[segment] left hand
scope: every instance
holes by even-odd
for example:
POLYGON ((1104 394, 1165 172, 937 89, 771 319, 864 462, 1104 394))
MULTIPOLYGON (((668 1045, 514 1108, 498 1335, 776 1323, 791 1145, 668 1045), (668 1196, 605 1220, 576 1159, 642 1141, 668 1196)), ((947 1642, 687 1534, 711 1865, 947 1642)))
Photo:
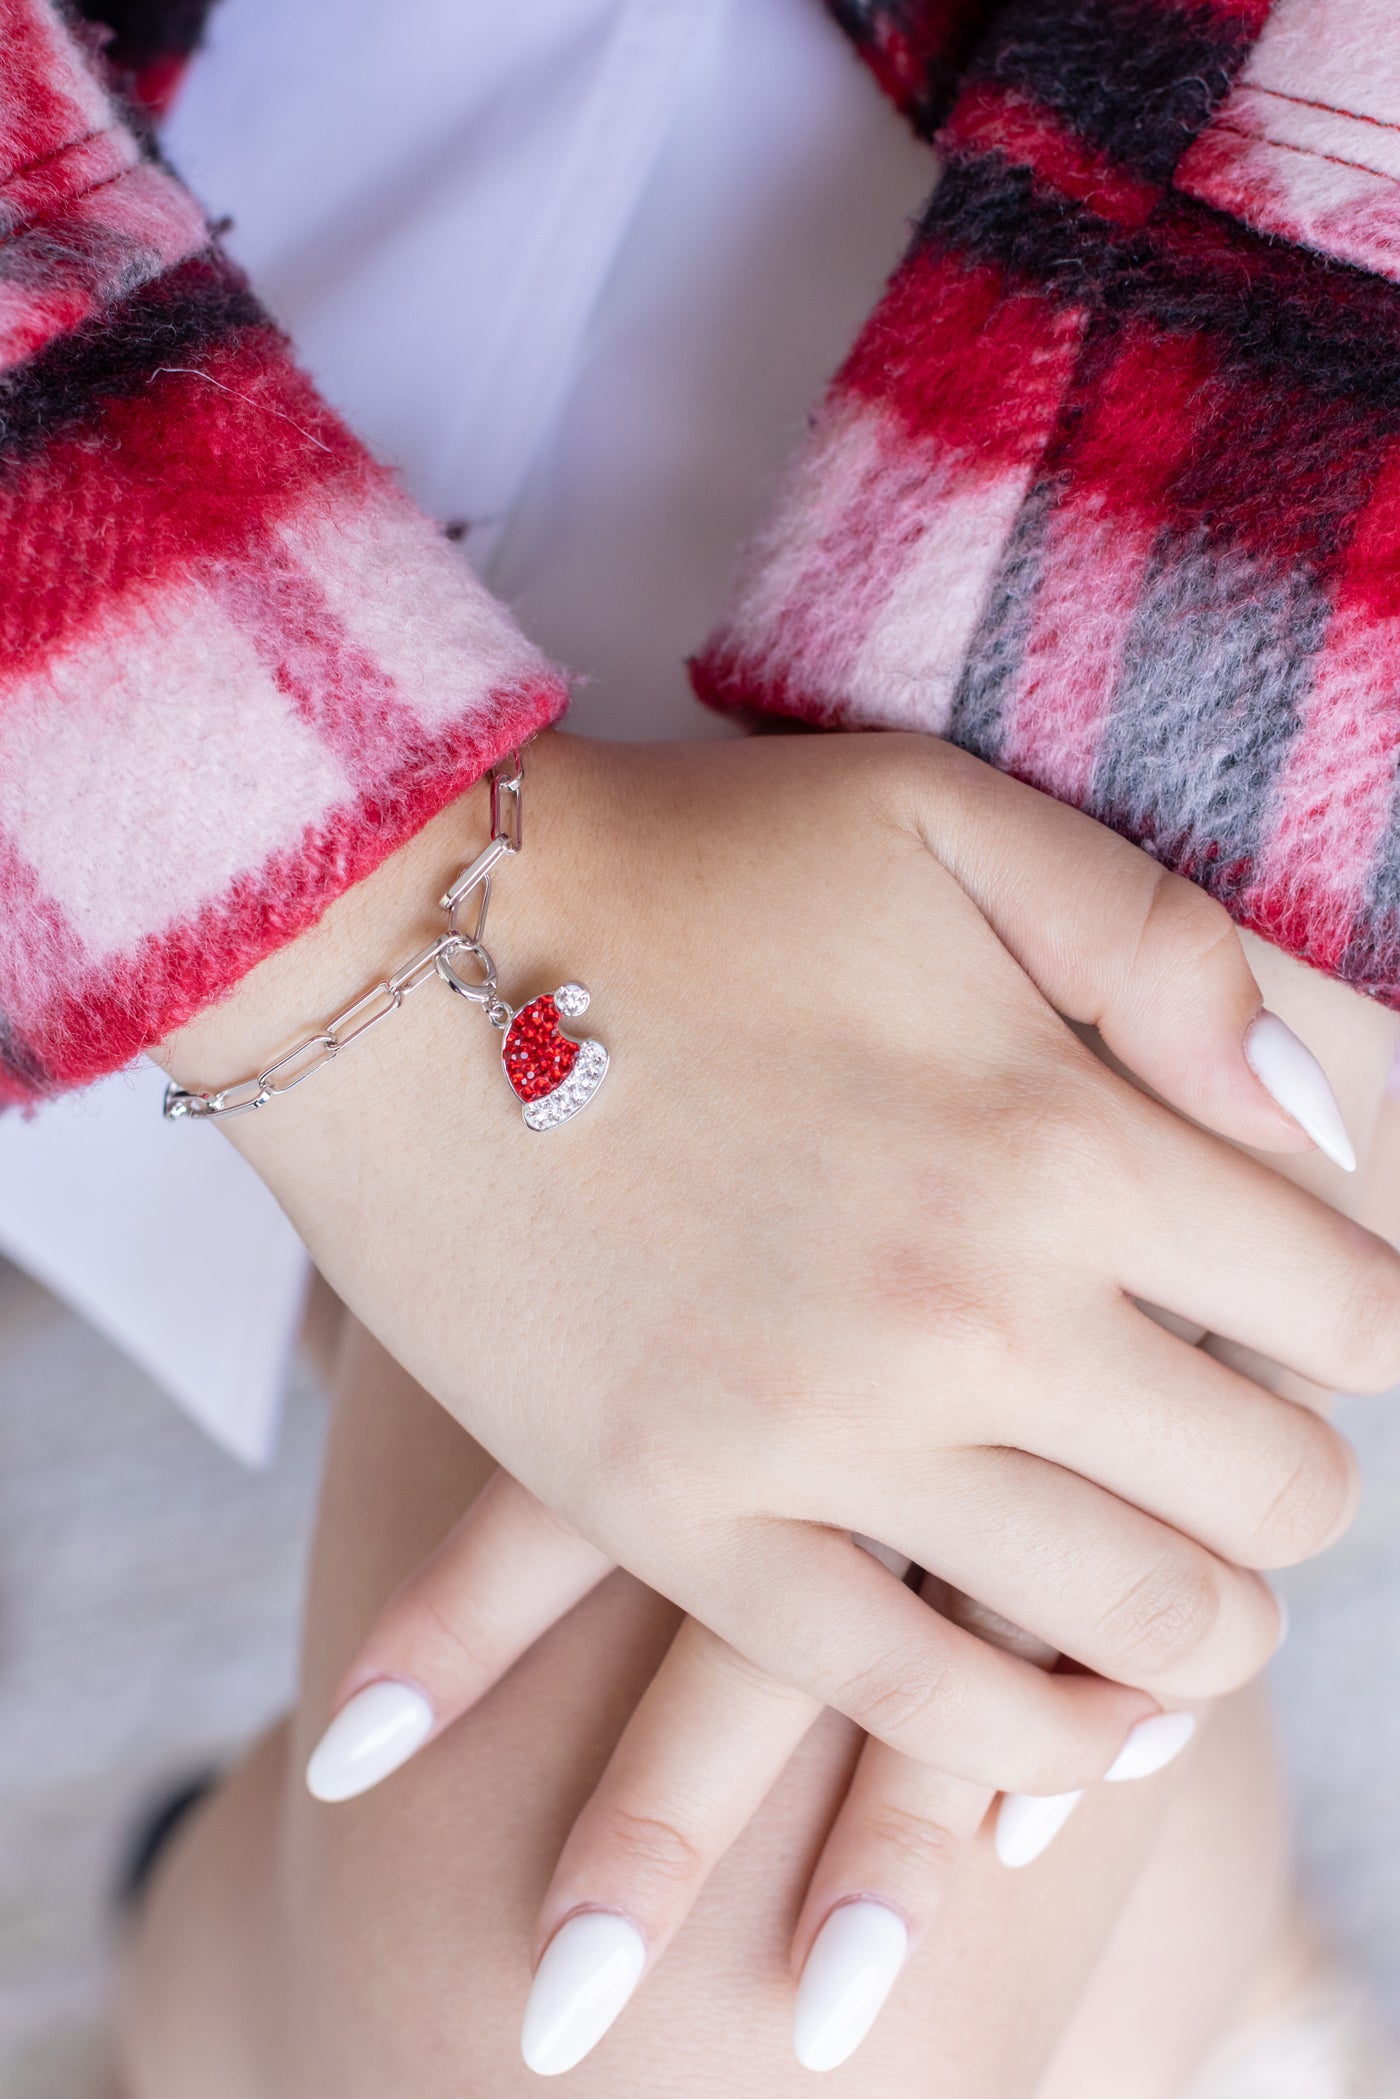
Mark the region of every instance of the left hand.
MULTIPOLYGON (((818 1700, 764 1673, 692 1618, 685 1620, 617 1745, 600 1783, 572 1828, 540 1911, 534 1953, 538 1968, 524 2035, 526 2061, 545 2072, 572 2067, 612 2023, 642 1972, 665 1952, 722 1856, 758 1808, 821 1709, 818 1700), (575 1963, 563 1941, 572 1920, 602 1915, 639 1939, 639 1957, 623 1991, 602 2004, 578 2001, 575 1963)), ((479 1701, 533 1643, 611 1571, 608 1560, 506 1473, 498 1470, 435 1554, 412 1575, 380 1614, 336 1692, 334 1719, 310 1761, 308 1784, 323 1800, 347 1800, 379 1783, 479 1701)), ((994 1791, 936 1771, 868 1737, 811 1879, 793 1937, 792 1961, 799 1983, 794 2040, 800 2060, 813 2069, 835 2067, 865 2038, 915 1939, 932 1925, 961 1853, 985 1819, 994 1791)), ((997 1818, 996 1851, 1006 1865, 1026 1865, 1050 1843, 1080 1795, 1042 1799, 1008 1794, 997 1818)), ((1138 1723, 1108 1778, 1150 1776, 1186 1747, 1196 1720, 1179 1709, 1138 1723)), ((980 1634, 1049 1667, 1055 1656, 926 1578, 923 1595, 980 1634)))

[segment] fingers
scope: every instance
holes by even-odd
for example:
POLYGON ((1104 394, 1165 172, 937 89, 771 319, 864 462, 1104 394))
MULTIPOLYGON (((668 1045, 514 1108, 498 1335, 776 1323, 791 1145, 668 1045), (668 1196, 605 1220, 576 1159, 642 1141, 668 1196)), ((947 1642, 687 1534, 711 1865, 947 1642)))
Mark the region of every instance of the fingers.
POLYGON ((1090 1228, 1099 1235, 1099 1257, 1125 1290, 1247 1346, 1328 1390, 1385 1391, 1400 1375, 1400 1258, 1385 1242, 1267 1167, 1188 1128, 1152 1103, 1140 1102, 1136 1136, 1114 1144, 1111 1164, 1136 1199, 1105 1208, 1090 1228))
MULTIPOLYGON (((526 2063, 545 2075, 571 2069, 601 2038, 686 1918, 715 1866, 757 1809, 820 1710, 817 1702, 760 1672, 693 1619, 683 1625, 567 1841, 543 1904, 536 1932, 540 1955, 521 2038, 526 2063)), ((798 1947, 804 1963, 793 2032, 799 2058, 813 2068, 830 2067, 855 2048, 896 1978, 912 1935, 931 1920, 960 1848, 977 1827, 992 1796, 986 1787, 951 1780, 875 1743, 865 1745, 853 1788, 832 1831, 799 1927, 798 1947)), ((1163 1716, 1150 1712, 1115 1759, 1119 1764, 1163 1716)), ((928 1605, 910 1597, 912 1608, 940 1624, 928 1605)))
MULTIPOLYGON (((815 2070, 835 2068, 852 2054, 873 2025, 914 1945, 938 1920, 993 1798, 988 1789, 932 1771, 875 1742, 867 1742, 814 1871, 794 1935, 793 1960, 799 1976, 793 2040, 800 2062, 815 2070)), ((1004 1866, 1026 1865, 1049 1845, 1082 1796, 1078 1790, 1058 1796, 1005 1795, 993 1823, 996 1850, 1004 1866)), ((1194 1714, 1178 1711, 1153 1713, 1135 1725, 1106 1777, 1116 1780, 1140 1779, 1161 1770, 1183 1750, 1196 1728, 1194 1714)), ((927 1575, 923 1595, 981 1637, 1053 1665, 1054 1657, 1032 1637, 970 1597, 927 1575)))
POLYGON ((1087 1676, 1046 1675, 1030 1663, 987 1644, 928 1608, 843 1533, 790 1523, 766 1523, 747 1568, 730 1566, 724 1594, 729 1610, 715 1612, 717 1632, 762 1671, 843 1712, 864 1730, 918 1760, 999 1789, 1054 1793, 1083 1783, 1107 1770, 1132 1725, 1154 1708, 1140 1691, 1087 1676))
POLYGON ((988 1789, 933 1771, 875 1742, 867 1742, 811 1880, 794 1937, 794 1960, 799 1976, 792 2037, 799 2061, 810 2070, 830 2070, 847 2060, 872 2028, 916 1940, 933 1925, 993 1796, 988 1789))
MULTIPOLYGON (((813 1874, 794 1935, 793 1960, 799 1978, 793 2040, 799 2060, 814 2071, 835 2068, 852 2054, 874 2024, 914 1944, 937 1922, 994 1796, 985 1787, 945 1776, 874 1742, 867 1741, 813 1874)), ((1049 1846, 1083 1795, 1077 1790, 1058 1796, 1005 1795, 992 1825, 998 1858, 1006 1866, 1027 1865, 1049 1846)), ((1181 1710, 1150 1714, 1133 1728, 1106 1777, 1119 1782, 1151 1776, 1173 1762, 1195 1733, 1195 1715, 1181 1710)), ((921 1594, 981 1637, 1053 1666, 1055 1657, 1021 1628, 932 1576, 925 1576, 921 1594)))
POLYGON ((495 1684, 524 1652, 602 1579, 611 1566, 606 1556, 574 1532, 509 1475, 498 1470, 434 1555, 413 1574, 381 1612, 337 1690, 332 1720, 307 1765, 307 1786, 319 1800, 343 1801, 360 1795, 399 1768, 495 1684))
MULTIPOLYGON (((943 1473, 929 1493, 913 1492, 890 1520, 919 1527, 896 1531, 896 1542, 956 1587, 1082 1666, 1171 1703, 1217 1696, 1249 1680, 1268 1661, 1279 1643, 1278 1605, 1262 1579, 1219 1558, 1188 1537, 1073 1472, 1017 1450, 971 1452, 954 1474, 943 1473)), ((1041 1793, 1068 1789, 1038 1783, 1017 1789, 1041 1793)), ((963 1774, 991 1777, 991 1764, 963 1774)), ((1051 1686, 1081 1680, 1050 1677, 1051 1686)))
POLYGON ((548 2075, 573 2067, 611 2024, 647 1966, 658 1959, 691 1908, 717 1862, 754 1813, 821 1708, 805 1694, 764 1676, 694 1620, 686 1620, 620 1739, 598 1787, 570 1833, 541 1910, 536 1944, 543 1950, 527 2009, 522 2045, 529 2067, 548 2075), (607 1975, 616 1974, 620 1987, 608 1990, 607 1975))
MULTIPOLYGON (((1026 1661, 998 1651, 924 1607, 895 1577, 840 1533, 774 1522, 729 1587, 737 1609, 731 1645, 780 1681, 845 1712, 862 1727, 918 1759, 1006 1789, 1040 1793, 1064 1791, 1105 1769, 1147 1705, 1140 1692, 1089 1677, 1047 1676, 1026 1661)), ((385 1608, 343 1681, 334 1718, 309 1762, 307 1783, 318 1798, 345 1801, 382 1781, 475 1701, 607 1571, 608 1562, 506 1475, 497 1474, 444 1545, 385 1608)), ((1238 1657, 1266 1644, 1231 1585, 1249 1578, 1223 1573, 1218 1625, 1203 1655, 1184 1657, 1177 1672, 1187 1691, 1242 1672, 1238 1657)), ((1014 1581, 987 1600, 1026 1623, 1023 1589, 1014 1581)), ((1042 1635, 1064 1647, 1075 1620, 1058 1602, 1042 1635)), ((1103 1496, 1111 1525, 1148 1521, 1103 1496)), ((1091 1496, 1093 1488, 1066 1479, 1063 1492, 1091 1496)))
POLYGON ((1126 1303, 1116 1309, 1110 1359, 1078 1366, 1073 1404, 1048 1405, 1019 1394, 1007 1398, 1000 1423, 1002 1444, 1018 1445, 1093 1482, 1239 1566, 1260 1569, 1294 1564, 1323 1550, 1344 1530, 1356 1506, 1357 1470, 1349 1444, 1314 1410, 1278 1396, 1213 1353, 1187 1344, 1126 1303))
POLYGON ((1107 828, 945 746, 933 753, 940 793, 923 818, 928 842, 1049 1001, 1070 1019, 1096 1026, 1113 1053, 1146 1084, 1186 1114, 1241 1143, 1291 1152, 1313 1144, 1349 1172, 1356 1161, 1335 1097, 1317 1060, 1277 1016, 1267 1014, 1235 928, 1223 907, 1107 828), (1055 883, 1044 881, 1047 864, 1055 867, 1055 883))
MULTIPOLYGON (((995 1847, 1001 1864, 1015 1869, 1030 1864, 1046 1850, 1065 1825, 1083 1797, 1082 1789, 1055 1796, 1005 1795, 998 1808, 995 1825, 995 1847)), ((1175 1761, 1196 1734, 1197 1716, 1185 1708, 1160 1712, 1136 1726, 1115 1763, 1104 1776, 1108 1782, 1134 1781, 1154 1775, 1175 1761)))

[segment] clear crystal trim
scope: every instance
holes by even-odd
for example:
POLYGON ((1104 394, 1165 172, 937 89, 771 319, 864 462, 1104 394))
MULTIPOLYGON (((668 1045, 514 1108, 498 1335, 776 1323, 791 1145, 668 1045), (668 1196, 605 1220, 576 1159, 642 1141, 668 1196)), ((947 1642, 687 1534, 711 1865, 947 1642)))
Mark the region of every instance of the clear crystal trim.
POLYGON ((568 1077, 550 1093, 535 1101, 524 1105, 522 1110, 524 1122, 533 1130, 545 1130, 556 1126, 575 1114, 593 1098, 606 1074, 609 1061, 608 1053, 602 1042, 586 1040, 579 1045, 579 1055, 568 1077))

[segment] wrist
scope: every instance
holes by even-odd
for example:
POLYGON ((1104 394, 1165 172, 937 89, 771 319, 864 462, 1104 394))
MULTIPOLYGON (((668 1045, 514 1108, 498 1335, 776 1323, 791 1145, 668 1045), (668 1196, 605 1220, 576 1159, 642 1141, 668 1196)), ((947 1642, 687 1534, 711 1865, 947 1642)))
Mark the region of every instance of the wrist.
MULTIPOLYGON (((440 897, 453 877, 479 853, 490 834, 490 787, 483 778, 364 879, 337 897, 316 925, 256 965, 228 996, 205 1010, 151 1051, 152 1056, 182 1087, 215 1091, 243 1075, 268 1066, 374 984, 388 979, 445 930, 440 897)), ((538 813, 568 756, 558 747, 574 741, 547 730, 529 746, 531 810, 538 813)), ((526 863, 524 854, 498 865, 494 926, 504 926, 503 892, 514 886, 526 863)), ((544 824, 530 843, 537 863, 547 855, 544 824)), ((476 903, 468 900, 463 923, 470 930, 476 903)))
MULTIPOLYGON (((522 1185, 553 1166, 535 1156, 536 1137, 521 1147, 521 1105, 501 1064, 503 1042, 478 1005, 449 992, 430 965, 420 986, 377 1026, 294 1094, 218 1123, 290 1215, 325 1275, 352 1302, 364 1263, 406 1262, 422 1280, 375 1330, 402 1359, 444 1269, 463 1259, 485 1260, 490 1239, 462 1226, 463 1183, 522 1185), (458 1219, 439 1244, 440 1220, 458 1219)), ((196 1093, 232 1091, 324 1033, 327 1022, 426 951, 449 929, 440 899, 457 874, 480 854, 490 834, 490 786, 481 781, 361 884, 344 894, 316 927, 258 966, 230 997, 161 1045, 160 1061, 181 1087, 196 1093)), ((590 971, 608 984, 607 1029, 621 1023, 614 999, 615 955, 601 945, 596 895, 597 836, 607 829, 614 751, 551 732, 529 747, 523 850, 497 863, 487 938, 500 967, 502 995, 516 1006, 590 971)), ((576 1087, 586 1094, 597 1088, 596 1052, 585 1046, 576 1087)), ((432 1388, 448 1371, 423 1361, 416 1372, 432 1388)), ((460 955, 462 980, 476 982, 474 959, 460 955)), ((474 897, 461 913, 464 932, 475 926, 474 897)), ((295 1060, 282 1083, 303 1067, 295 1060)))

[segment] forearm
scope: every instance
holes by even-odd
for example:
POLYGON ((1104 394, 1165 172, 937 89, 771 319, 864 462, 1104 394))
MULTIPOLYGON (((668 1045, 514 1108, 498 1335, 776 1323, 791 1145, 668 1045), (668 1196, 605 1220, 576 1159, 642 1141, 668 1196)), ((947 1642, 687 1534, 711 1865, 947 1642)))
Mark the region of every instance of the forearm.
MULTIPOLYGON (((549 1205, 549 1149, 521 1129, 519 1108, 501 1072, 500 1040, 477 1007, 453 996, 435 974, 375 1031, 290 1095, 227 1123, 190 1130, 189 1142, 233 1141, 283 1203, 326 1276, 420 1379, 455 1406, 469 1409, 472 1381, 461 1376, 456 1313, 444 1320, 443 1299, 460 1308, 511 1268, 501 1241, 513 1241, 527 1273, 529 1218, 549 1205), (366 1277, 377 1268, 377 1249, 391 1242, 404 1286, 367 1305, 366 1277), (493 1281, 481 1280, 488 1252, 493 1281)), ((234 991, 169 1038, 155 1054, 175 1079, 194 1088, 216 1087, 257 1072, 435 939, 446 927, 438 901, 450 879, 480 851, 489 833, 489 793, 483 781, 459 798, 369 876, 339 897, 316 926, 253 969, 234 991)), ((539 990, 596 967, 605 1010, 615 1017, 627 987, 597 957, 601 900, 590 895, 591 855, 571 789, 591 767, 589 746, 551 731, 529 745, 526 847, 496 871, 488 936, 508 996, 539 990)))

